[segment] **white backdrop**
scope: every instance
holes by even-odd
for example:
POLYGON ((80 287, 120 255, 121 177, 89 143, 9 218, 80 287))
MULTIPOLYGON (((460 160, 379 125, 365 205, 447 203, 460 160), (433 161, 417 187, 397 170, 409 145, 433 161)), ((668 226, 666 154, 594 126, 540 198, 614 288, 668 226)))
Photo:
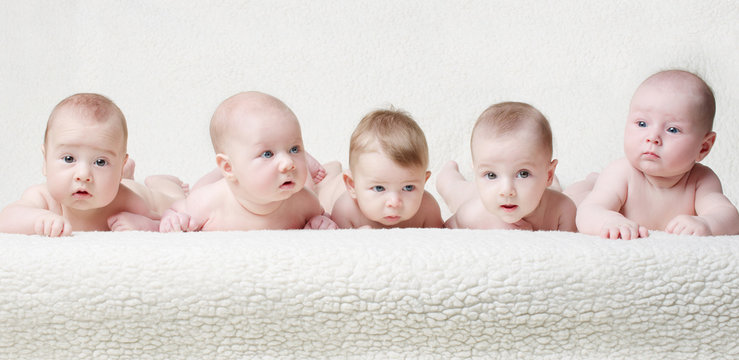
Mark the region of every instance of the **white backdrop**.
MULTIPOLYGON (((346 164, 349 135, 360 118, 369 110, 390 105, 409 111, 425 131, 429 141, 432 173, 446 161, 455 158, 469 175, 469 133, 477 115, 491 103, 508 100, 528 102, 540 109, 551 121, 555 138, 555 155, 559 160, 558 175, 565 186, 621 156, 623 128, 629 100, 638 83, 653 72, 669 68, 682 68, 699 73, 713 88, 717 97, 717 143, 705 163, 717 171, 732 202, 739 200, 739 163, 736 156, 739 133, 739 2, 735 1, 506 1, 149 1, 48 1, 4 2, 0 18, 0 144, 3 154, 0 205, 13 201, 32 183, 42 182, 40 146, 48 113, 59 100, 76 92, 96 92, 108 96, 121 107, 129 123, 129 153, 137 161, 137 179, 156 173, 174 174, 191 183, 215 165, 207 125, 214 108, 226 97, 243 90, 260 90, 278 96, 291 107, 301 121, 306 148, 320 161, 339 160, 346 164)), ((433 176, 426 188, 435 192, 433 176)))

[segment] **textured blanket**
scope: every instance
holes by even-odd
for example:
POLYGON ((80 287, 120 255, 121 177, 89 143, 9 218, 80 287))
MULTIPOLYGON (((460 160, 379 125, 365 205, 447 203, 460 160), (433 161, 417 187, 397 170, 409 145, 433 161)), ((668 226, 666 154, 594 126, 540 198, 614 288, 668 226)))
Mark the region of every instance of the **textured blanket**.
POLYGON ((146 233, 77 233, 68 238, 56 239, 2 234, 0 244, 0 358, 162 358, 320 357, 559 358, 735 358, 739 356, 739 237, 680 237, 657 232, 637 241, 610 241, 580 234, 547 232, 404 229, 398 230, 304 231, 274 231, 168 234, 146 233))

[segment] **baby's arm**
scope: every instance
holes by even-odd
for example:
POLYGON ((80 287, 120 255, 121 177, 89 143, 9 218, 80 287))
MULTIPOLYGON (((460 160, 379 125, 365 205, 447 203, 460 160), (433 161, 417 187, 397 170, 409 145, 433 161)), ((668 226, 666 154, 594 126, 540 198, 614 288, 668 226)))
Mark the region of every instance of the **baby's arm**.
POLYGON ((576 223, 577 229, 583 233, 601 236, 605 238, 614 239, 620 238, 627 240, 648 236, 647 228, 628 219, 619 212, 625 201, 628 189, 628 176, 630 169, 630 165, 626 159, 621 159, 608 166, 598 178, 593 189, 577 208, 576 223))
POLYGON ((709 235, 732 235, 739 234, 739 215, 737 209, 723 193, 719 178, 708 168, 697 164, 695 171, 700 171, 701 173, 696 185, 695 204, 695 209, 697 216, 683 215, 677 216, 669 222, 665 230, 669 233, 704 236, 709 235))
POLYGON ((206 185, 193 190, 187 198, 174 202, 170 208, 163 213, 159 228, 159 232, 200 231, 208 220, 208 215, 218 202, 225 201, 220 194, 221 187, 225 185, 219 180, 218 182, 206 185))
POLYGON ((50 210, 49 200, 50 196, 44 185, 38 185, 27 189, 19 200, 9 205, 0 212, 0 232, 32 235, 33 234, 49 236, 54 237, 71 235, 72 230, 71 225, 64 217, 50 210))

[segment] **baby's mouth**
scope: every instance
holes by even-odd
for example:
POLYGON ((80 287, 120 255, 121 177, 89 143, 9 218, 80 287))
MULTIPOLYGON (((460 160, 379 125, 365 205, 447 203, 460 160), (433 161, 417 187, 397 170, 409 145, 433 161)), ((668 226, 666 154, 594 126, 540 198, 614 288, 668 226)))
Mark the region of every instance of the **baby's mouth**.
POLYGON ((292 189, 295 185, 296 184, 292 181, 285 181, 281 186, 280 184, 280 189, 292 189))
POLYGON ((509 204, 505 204, 500 206, 503 210, 503 211, 510 212, 515 211, 518 207, 518 205, 509 204))
POLYGON ((87 191, 85 190, 79 190, 74 193, 73 192, 73 197, 78 198, 84 198, 93 196, 87 191))
POLYGON ((652 152, 646 151, 648 152, 645 152, 641 155, 649 159, 656 159, 660 158, 660 156, 653 152, 652 152))

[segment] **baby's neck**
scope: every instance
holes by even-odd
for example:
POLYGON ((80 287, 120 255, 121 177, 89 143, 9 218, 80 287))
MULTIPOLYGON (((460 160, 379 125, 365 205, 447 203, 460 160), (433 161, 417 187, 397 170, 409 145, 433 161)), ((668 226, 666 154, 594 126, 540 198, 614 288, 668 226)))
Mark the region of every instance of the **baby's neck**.
POLYGON ((62 216, 69 221, 75 231, 106 231, 110 230, 107 221, 108 215, 104 208, 100 208, 84 210, 75 209, 70 207, 62 206, 62 216))
POLYGON ((238 199, 238 198, 234 200, 246 211, 255 215, 262 216, 270 215, 278 210, 285 202, 285 200, 283 200, 262 204, 255 203, 245 199, 238 199))
POLYGON ((680 184, 685 182, 689 175, 692 170, 682 174, 668 177, 653 176, 643 173, 643 175, 648 183, 654 187, 660 189, 670 189, 680 184))

